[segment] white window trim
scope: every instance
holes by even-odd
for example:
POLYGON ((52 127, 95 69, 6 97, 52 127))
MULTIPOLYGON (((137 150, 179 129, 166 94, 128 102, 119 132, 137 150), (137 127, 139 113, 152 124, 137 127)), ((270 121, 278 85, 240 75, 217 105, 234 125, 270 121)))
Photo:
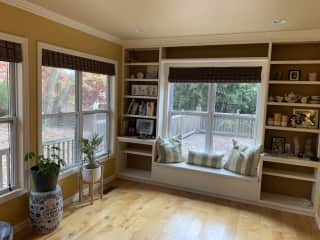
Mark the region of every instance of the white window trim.
POLYGON ((17 75, 16 84, 16 104, 17 121, 16 138, 16 143, 15 158, 17 178, 17 188, 10 192, 0 195, 0 204, 22 195, 22 194, 26 193, 29 186, 29 173, 28 175, 29 164, 24 161, 24 156, 27 151, 29 151, 29 143, 30 139, 29 130, 30 127, 29 122, 29 78, 28 57, 29 59, 28 50, 28 39, 4 33, 0 33, 0 39, 3 40, 14 42, 21 44, 22 50, 22 56, 23 60, 21 64, 17 64, 16 75, 17 75))
POLYGON ((264 145, 264 128, 266 105, 265 105, 267 98, 268 66, 268 58, 217 58, 215 59, 193 59, 161 60, 160 85, 159 101, 162 105, 158 108, 162 110, 159 114, 161 120, 159 122, 158 127, 158 131, 159 135, 163 137, 167 137, 168 131, 169 114, 167 110, 169 102, 169 84, 168 80, 169 70, 170 67, 246 67, 251 66, 262 67, 262 80, 260 86, 260 94, 257 98, 257 122, 256 145, 264 145))
MULTIPOLYGON (((61 47, 54 45, 48 44, 43 42, 39 42, 38 45, 38 97, 39 95, 38 102, 38 152, 41 153, 42 145, 42 96, 42 81, 41 77, 42 57, 42 50, 45 49, 64 53, 76 56, 104 62, 114 64, 115 68, 115 75, 110 82, 110 108, 109 112, 110 118, 109 130, 110 136, 110 151, 108 155, 110 157, 104 156, 98 158, 98 161, 103 162, 107 161, 113 157, 116 151, 116 147, 115 143, 116 141, 117 117, 117 96, 118 68, 118 61, 90 54, 61 47)), ((65 178, 79 171, 80 166, 76 166, 69 168, 64 171, 60 172, 59 179, 65 178)))

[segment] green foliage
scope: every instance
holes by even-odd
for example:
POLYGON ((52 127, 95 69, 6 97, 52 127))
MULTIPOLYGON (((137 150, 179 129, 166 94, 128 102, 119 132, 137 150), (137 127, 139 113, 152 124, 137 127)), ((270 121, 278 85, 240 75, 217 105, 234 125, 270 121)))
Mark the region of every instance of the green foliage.
POLYGON ((216 99, 217 99, 215 107, 215 112, 232 113, 236 113, 238 112, 242 114, 255 114, 256 110, 257 88, 257 84, 247 83, 236 84, 232 84, 228 83, 229 84, 217 84, 216 99))
POLYGON ((8 86, 6 81, 1 81, 0 79, 0 116, 4 116, 8 115, 8 111, 9 95, 9 91, 8 86))
POLYGON ((208 84, 198 83, 179 83, 174 85, 174 96, 173 109, 176 110, 181 110, 190 111, 195 110, 200 107, 203 111, 207 111, 208 95, 208 89, 209 85, 208 84))
MULTIPOLYGON (((215 112, 229 113, 254 114, 256 111, 256 107, 257 91, 258 85, 250 83, 229 83, 227 84, 216 84, 216 97, 215 112)), ((181 110, 190 111, 199 110, 200 106, 202 111, 207 111, 208 99, 209 84, 197 83, 179 83, 174 85, 174 95, 173 110, 181 110)))
POLYGON ((61 158, 60 157, 60 148, 56 147, 51 147, 51 152, 52 152, 48 158, 47 158, 42 155, 38 155, 34 152, 30 152, 26 153, 24 160, 27 161, 31 161, 34 159, 38 160, 36 165, 38 168, 37 174, 43 176, 47 175, 53 176, 57 176, 59 173, 61 167, 65 165, 65 161, 61 158))
POLYGON ((82 141, 82 151, 85 155, 84 163, 85 162, 87 163, 86 168, 91 169, 97 168, 99 166, 96 161, 95 157, 95 153, 98 148, 102 142, 103 141, 103 137, 99 137, 99 135, 98 134, 94 134, 90 139, 83 138, 82 141))

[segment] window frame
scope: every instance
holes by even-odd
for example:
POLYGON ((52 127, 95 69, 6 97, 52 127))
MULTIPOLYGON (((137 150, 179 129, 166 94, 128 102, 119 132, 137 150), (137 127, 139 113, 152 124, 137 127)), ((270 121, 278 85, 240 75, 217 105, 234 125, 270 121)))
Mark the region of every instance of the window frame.
MULTIPOLYGON (((69 54, 94 60, 110 63, 115 65, 115 75, 113 76, 106 75, 107 79, 108 107, 106 110, 98 110, 82 111, 82 74, 83 72, 75 70, 75 88, 76 92, 75 97, 75 112, 48 114, 57 116, 74 115, 76 116, 75 156, 78 160, 78 163, 65 167, 60 173, 60 178, 63 178, 79 170, 81 161, 80 156, 79 142, 76 142, 82 137, 83 129, 83 117, 87 114, 106 113, 106 117, 109 124, 107 131, 109 134, 108 138, 109 144, 109 151, 105 154, 97 156, 97 160, 101 162, 109 160, 115 153, 116 120, 115 118, 117 109, 116 100, 117 95, 115 89, 117 89, 117 61, 97 56, 52 45, 40 42, 38 44, 38 92, 39 96, 42 96, 42 80, 41 74, 42 64, 42 50, 45 49, 69 54)), ((42 155, 42 97, 38 102, 38 117, 39 121, 38 128, 38 153, 42 155)))
MULTIPOLYGON (((208 97, 208 108, 206 112, 184 111, 172 111, 172 107, 169 99, 172 98, 173 91, 168 81, 169 71, 170 67, 250 67, 248 66, 257 67, 262 67, 262 78, 257 95, 256 110, 257 108, 256 117, 257 121, 256 122, 256 136, 255 141, 257 145, 263 145, 264 133, 264 124, 266 116, 267 85, 268 77, 268 58, 240 58, 236 59, 232 58, 225 58, 221 59, 196 59, 174 60, 165 60, 161 61, 161 69, 160 88, 159 101, 163 103, 162 111, 159 115, 164 119, 159 124, 158 131, 162 137, 168 137, 170 128, 170 117, 172 116, 172 112, 175 114, 185 114, 201 116, 208 116, 208 129, 212 129, 212 122, 214 111, 215 111, 213 101, 210 101, 209 99, 213 99, 214 89, 214 84, 209 84, 208 97), (262 118, 262 121, 258 120, 262 118)), ((209 150, 210 144, 212 143, 211 134, 206 134, 206 145, 206 150, 209 150)))
POLYGON ((18 37, 13 35, 0 32, 0 39, 21 44, 22 54, 22 62, 18 63, 9 62, 9 70, 10 78, 12 78, 10 89, 11 90, 10 94, 11 102, 10 107, 12 107, 9 117, 2 117, 0 121, 2 123, 10 123, 13 129, 11 132, 11 144, 13 149, 10 153, 12 160, 13 167, 10 174, 14 182, 14 186, 11 189, 7 188, 0 191, 0 204, 26 193, 30 187, 29 169, 29 163, 24 161, 24 155, 29 150, 30 142, 29 127, 30 129, 29 120, 29 79, 28 72, 29 74, 28 63, 28 41, 26 38, 18 37))

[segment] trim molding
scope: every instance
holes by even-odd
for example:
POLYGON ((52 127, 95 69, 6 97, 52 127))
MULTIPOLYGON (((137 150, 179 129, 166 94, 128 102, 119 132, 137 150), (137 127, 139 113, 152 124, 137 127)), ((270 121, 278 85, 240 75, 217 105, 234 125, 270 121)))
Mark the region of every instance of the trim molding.
POLYGON ((99 38, 115 43, 122 45, 121 39, 117 37, 95 28, 79 22, 71 19, 55 12, 27 1, 23 0, 0 0, 0 2, 4 3, 29 12, 53 21, 64 25, 80 31, 99 38))
POLYGON ((299 30, 285 31, 263 32, 241 33, 219 34, 198 35, 190 36, 171 37, 163 38, 138 39, 136 40, 122 40, 122 43, 125 48, 144 48, 167 47, 190 46, 213 45, 247 44, 262 43, 268 44, 270 42, 305 42, 320 41, 320 29, 313 29, 311 30, 299 30))
MULTIPOLYGON (((29 219, 25 219, 25 220, 13 226, 14 233, 16 233, 28 227, 29 223, 29 219)), ((79 199, 79 193, 77 192, 72 196, 68 198, 64 199, 64 207, 66 207, 74 202, 78 201, 79 199)), ((116 176, 117 175, 113 175, 106 178, 104 178, 104 184, 107 184, 115 180, 116 176)), ((88 195, 89 193, 89 191, 87 187, 85 190, 84 188, 84 195, 88 195)), ((94 189, 95 190, 97 190, 99 186, 99 184, 95 184, 94 189)))

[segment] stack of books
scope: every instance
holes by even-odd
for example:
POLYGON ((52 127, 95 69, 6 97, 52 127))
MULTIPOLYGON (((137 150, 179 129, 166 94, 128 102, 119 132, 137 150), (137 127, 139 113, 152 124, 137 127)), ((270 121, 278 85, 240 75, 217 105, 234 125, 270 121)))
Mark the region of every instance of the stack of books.
POLYGON ((146 116, 155 116, 155 102, 151 101, 144 102, 146 101, 137 102, 133 99, 130 104, 128 108, 128 114, 146 116))

